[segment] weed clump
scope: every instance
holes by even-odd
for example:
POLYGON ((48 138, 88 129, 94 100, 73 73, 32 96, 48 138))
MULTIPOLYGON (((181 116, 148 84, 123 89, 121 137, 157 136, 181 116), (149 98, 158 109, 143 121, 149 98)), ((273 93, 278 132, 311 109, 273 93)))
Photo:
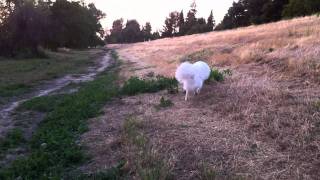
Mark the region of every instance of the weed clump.
POLYGON ((232 75, 232 71, 229 69, 225 69, 227 70, 220 71, 217 69, 211 69, 210 75, 207 81, 205 82, 208 83, 212 81, 215 81, 220 82, 224 81, 224 80, 226 76, 230 76, 232 75))
POLYGON ((163 108, 170 107, 174 105, 172 101, 170 99, 166 99, 162 96, 160 100, 160 103, 155 107, 158 108, 163 108))

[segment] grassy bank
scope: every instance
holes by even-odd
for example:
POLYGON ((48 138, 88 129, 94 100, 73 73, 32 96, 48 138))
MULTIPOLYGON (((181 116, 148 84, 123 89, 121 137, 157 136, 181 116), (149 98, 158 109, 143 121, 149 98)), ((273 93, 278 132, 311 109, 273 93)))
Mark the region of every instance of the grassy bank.
MULTIPOLYGON (((87 158, 81 147, 77 143, 80 135, 87 130, 87 120, 100 114, 101 108, 109 101, 113 98, 120 96, 131 95, 131 93, 136 94, 134 91, 139 84, 132 83, 130 84, 126 83, 126 87, 120 88, 117 83, 118 61, 114 67, 110 68, 105 72, 101 74, 93 81, 83 84, 78 92, 73 94, 49 96, 36 98, 26 102, 19 108, 27 110, 38 111, 47 113, 45 119, 40 123, 38 128, 30 141, 28 142, 29 152, 28 156, 16 160, 9 166, 0 170, 0 179, 14 179, 20 177, 24 179, 60 179, 68 174, 75 166, 84 162, 87 158), (123 89, 132 89, 128 92, 124 91, 123 89)), ((161 78, 161 80, 147 82, 142 84, 152 88, 155 82, 156 86, 153 92, 170 88, 174 85, 169 83, 172 79, 161 78)), ((118 58, 114 53, 112 58, 118 58)))
POLYGON ((2 58, 0 61, 0 97, 10 97, 25 93, 29 90, 35 85, 44 80, 48 80, 63 76, 63 75, 73 73, 80 73, 86 71, 89 65, 93 65, 94 61, 104 50, 93 49, 93 50, 63 52, 47 52, 48 58, 15 59, 8 59, 2 58))
POLYGON ((37 130, 30 143, 30 154, 28 157, 21 159, 15 161, 9 168, 1 170, 0 175, 1 179, 10 179, 19 177, 19 176, 27 179, 56 178, 62 177, 66 170, 72 166, 85 160, 85 156, 76 142, 79 135, 87 129, 86 120, 99 114, 101 107, 109 100, 117 94, 117 87, 115 83, 116 73, 113 69, 108 72, 101 75, 95 80, 84 85, 77 93, 60 97, 63 99, 59 99, 59 98, 48 101, 46 97, 38 98, 27 103, 25 106, 27 108, 45 111, 49 111, 46 117, 37 130), (52 108, 40 108, 43 107, 54 107, 52 108), (45 102, 50 103, 50 104, 43 103, 45 102))

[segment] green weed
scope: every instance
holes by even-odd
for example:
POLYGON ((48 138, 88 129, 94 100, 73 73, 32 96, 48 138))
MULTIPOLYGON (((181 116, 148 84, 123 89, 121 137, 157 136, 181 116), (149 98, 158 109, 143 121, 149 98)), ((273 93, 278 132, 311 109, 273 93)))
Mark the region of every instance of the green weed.
POLYGON ((169 91, 167 92, 172 92, 176 89, 178 88, 178 82, 173 78, 168 78, 160 76, 155 77, 157 78, 151 79, 143 79, 136 77, 132 77, 124 83, 124 84, 121 91, 123 95, 130 95, 130 96, 143 93, 152 93, 167 89, 169 91))
POLYGON ((159 105, 156 107, 164 108, 169 107, 174 105, 172 101, 170 99, 166 99, 163 97, 161 97, 159 105))
POLYGON ((25 138, 23 137, 23 133, 21 129, 15 128, 8 132, 8 133, 4 139, 0 140, 0 152, 2 152, 12 148, 14 148, 21 144, 25 142, 25 138))

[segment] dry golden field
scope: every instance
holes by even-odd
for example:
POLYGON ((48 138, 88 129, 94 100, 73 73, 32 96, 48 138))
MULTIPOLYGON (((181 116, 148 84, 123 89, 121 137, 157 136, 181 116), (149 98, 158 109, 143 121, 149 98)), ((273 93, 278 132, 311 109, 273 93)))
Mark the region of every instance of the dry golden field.
MULTIPOLYGON (((120 45, 108 45, 118 52, 123 62, 121 74, 126 78, 135 75, 144 76, 151 72, 172 77, 178 64, 185 60, 195 61, 201 59, 209 63, 213 67, 223 69, 227 68, 232 70, 232 75, 227 77, 223 82, 212 83, 205 85, 203 90, 199 96, 192 97, 190 101, 185 102, 182 93, 172 94, 165 92, 128 97, 117 100, 105 107, 105 115, 91 121, 90 130, 83 137, 83 141, 88 147, 95 160, 82 169, 92 171, 113 166, 121 159, 127 159, 126 167, 136 167, 139 161, 134 148, 130 148, 123 134, 123 127, 126 119, 134 117, 138 121, 140 133, 147 137, 153 159, 163 159, 167 168, 160 168, 159 172, 163 177, 169 173, 176 179, 256 179, 318 179, 320 175, 320 24, 320 18, 312 16, 263 25, 218 32, 174 38, 170 38, 141 43, 120 45), (175 105, 165 108, 155 108, 162 96, 171 100, 175 105)), ((143 177, 137 167, 132 179, 138 179, 143 177)))
POLYGON ((273 69, 293 73, 293 75, 304 75, 304 73, 311 75, 318 75, 320 68, 319 60, 320 48, 320 19, 315 16, 309 17, 301 18, 258 26, 254 26, 233 30, 194 35, 175 38, 169 38, 148 42, 132 44, 118 45, 109 45, 109 47, 117 49, 122 59, 132 62, 137 62, 141 68, 152 70, 165 75, 173 75, 176 67, 185 56, 189 55, 202 58, 212 65, 224 66, 227 65, 238 65, 250 63, 264 64, 269 65, 273 69))

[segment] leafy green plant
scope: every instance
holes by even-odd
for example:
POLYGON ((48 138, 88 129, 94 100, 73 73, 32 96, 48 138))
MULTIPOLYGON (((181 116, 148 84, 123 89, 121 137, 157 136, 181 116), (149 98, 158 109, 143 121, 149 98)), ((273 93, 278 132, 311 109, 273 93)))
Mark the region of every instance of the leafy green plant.
POLYGON ((211 69, 210 75, 207 81, 205 82, 207 83, 213 81, 217 81, 219 82, 224 81, 225 77, 226 76, 230 76, 232 75, 232 71, 229 69, 225 69, 227 70, 220 71, 217 69, 211 69))
POLYGON ((152 93, 167 89, 169 92, 173 92, 174 90, 178 88, 178 82, 173 78, 168 78, 161 76, 157 76, 156 78, 152 79, 142 79, 138 77, 132 77, 124 83, 124 84, 121 90, 122 94, 127 95, 134 95, 142 93, 152 93))
POLYGON ((160 107, 164 108, 168 107, 173 106, 173 102, 169 99, 165 99, 164 97, 161 97, 160 102, 161 103, 157 106, 160 107))

